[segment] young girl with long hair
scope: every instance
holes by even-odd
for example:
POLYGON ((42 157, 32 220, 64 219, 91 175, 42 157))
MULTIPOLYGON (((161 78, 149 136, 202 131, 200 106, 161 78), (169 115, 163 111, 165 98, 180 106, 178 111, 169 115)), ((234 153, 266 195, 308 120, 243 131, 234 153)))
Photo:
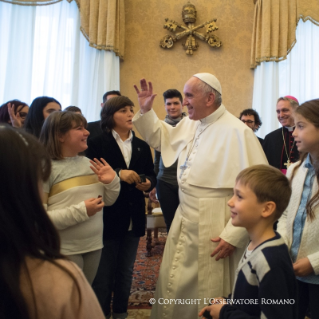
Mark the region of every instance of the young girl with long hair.
POLYGON ((42 205, 42 181, 46 180, 50 174, 51 164, 50 159, 43 147, 34 137, 24 132, 20 132, 7 125, 0 124, 0 147, 2 154, 0 158, 1 177, 0 182, 0 240, 1 244, 0 253, 0 319, 34 319, 38 318, 55 319, 67 319, 104 318, 102 311, 91 287, 78 267, 73 263, 67 260, 60 252, 60 242, 58 234, 42 205))
POLYGON ((44 123, 40 138, 52 160, 52 171, 48 181, 44 183, 45 203, 50 217, 59 232, 61 240, 61 252, 66 255, 82 269, 89 282, 92 283, 98 267, 101 255, 103 226, 103 205, 112 205, 119 195, 120 185, 119 179, 114 170, 102 159, 94 162, 83 156, 77 155, 87 149, 87 138, 89 133, 86 129, 86 120, 82 115, 72 112, 65 111, 52 113, 44 123))
POLYGON ((45 120, 50 114, 57 111, 61 111, 61 105, 55 98, 45 96, 41 96, 34 99, 31 104, 29 110, 25 123, 25 130, 29 133, 39 138, 42 127, 45 120))
POLYGON ((121 182, 121 189, 120 194, 113 206, 104 208, 104 228, 103 237, 104 245, 100 263, 96 277, 93 283, 93 287, 107 319, 111 317, 111 301, 113 296, 112 310, 114 318, 122 319, 127 317, 127 310, 132 280, 133 269, 140 237, 145 235, 146 220, 145 215, 145 200, 143 192, 153 189, 156 184, 156 178, 150 148, 145 142, 135 136, 132 130, 133 126, 132 119, 134 114, 133 109, 133 102, 125 96, 117 96, 106 101, 101 113, 101 121, 102 133, 89 141, 87 156, 92 159, 103 157, 119 175, 121 182))
POLYGON ((296 109, 294 117, 296 126, 293 134, 298 150, 301 154, 300 160, 289 167, 287 177, 291 180, 292 186, 292 194, 289 205, 279 222, 278 226, 278 230, 286 241, 289 247, 294 269, 298 284, 299 306, 298 318, 304 318, 308 308, 311 314, 311 318, 319 318, 319 208, 319 193, 318 189, 319 179, 319 99, 315 99, 304 103, 296 109))

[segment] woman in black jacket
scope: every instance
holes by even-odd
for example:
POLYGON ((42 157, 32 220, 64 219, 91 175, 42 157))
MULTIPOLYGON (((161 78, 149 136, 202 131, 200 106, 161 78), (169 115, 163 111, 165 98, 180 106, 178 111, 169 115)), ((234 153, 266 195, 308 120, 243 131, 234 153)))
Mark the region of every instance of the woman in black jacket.
POLYGON ((156 184, 156 180, 150 148, 145 142, 135 136, 132 130, 133 106, 133 102, 125 96, 119 96, 108 100, 101 111, 101 125, 103 133, 89 141, 86 156, 92 159, 97 158, 104 158, 117 173, 121 180, 121 190, 118 199, 112 206, 104 208, 104 231, 103 236, 104 246, 98 271, 93 284, 93 288, 100 302, 106 318, 111 318, 111 310, 110 305, 113 291, 113 318, 127 318, 127 308, 132 280, 133 269, 137 250, 140 237, 145 235, 145 202, 143 191, 150 191, 156 184))

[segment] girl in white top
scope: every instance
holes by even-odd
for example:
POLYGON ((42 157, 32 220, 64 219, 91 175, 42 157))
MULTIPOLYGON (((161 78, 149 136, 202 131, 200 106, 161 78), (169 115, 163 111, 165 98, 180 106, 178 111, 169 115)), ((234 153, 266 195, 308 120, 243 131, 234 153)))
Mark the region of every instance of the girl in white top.
POLYGON ((278 226, 278 230, 288 245, 298 283, 299 297, 298 303, 299 307, 298 318, 304 318, 308 307, 311 314, 311 318, 319 318, 319 207, 319 193, 318 189, 319 179, 319 99, 307 101, 296 109, 294 118, 296 126, 293 135, 298 150, 301 154, 300 161, 290 166, 287 172, 287 177, 292 181, 292 193, 288 208, 284 213, 279 222, 278 226))
POLYGON ((39 140, 44 144, 52 160, 52 171, 50 177, 43 187, 45 195, 44 201, 49 216, 59 232, 61 243, 61 253, 65 254, 82 269, 91 284, 98 268, 102 247, 103 219, 103 205, 111 206, 116 200, 120 190, 120 181, 114 170, 102 159, 94 162, 83 156, 77 156, 87 148, 87 138, 89 133, 86 129, 86 120, 82 115, 71 112, 55 112, 48 117, 43 126, 39 140))

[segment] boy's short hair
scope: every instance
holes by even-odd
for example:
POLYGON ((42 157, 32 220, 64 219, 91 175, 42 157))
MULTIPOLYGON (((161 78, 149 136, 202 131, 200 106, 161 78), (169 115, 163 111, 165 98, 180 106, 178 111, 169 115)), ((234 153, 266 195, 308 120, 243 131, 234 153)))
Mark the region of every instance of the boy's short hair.
POLYGON ((174 89, 170 89, 166 90, 163 94, 164 99, 164 103, 166 103, 166 99, 171 98, 175 98, 175 97, 179 99, 182 104, 183 102, 183 98, 181 94, 178 90, 174 89))
POLYGON ((263 203, 268 201, 272 201, 276 204, 276 208, 274 216, 276 220, 280 218, 282 214, 288 205, 290 199, 291 193, 291 187, 289 181, 283 173, 279 170, 271 166, 265 165, 255 165, 245 169, 239 173, 236 179, 236 183, 238 182, 243 185, 249 187, 255 194, 259 203, 263 203))

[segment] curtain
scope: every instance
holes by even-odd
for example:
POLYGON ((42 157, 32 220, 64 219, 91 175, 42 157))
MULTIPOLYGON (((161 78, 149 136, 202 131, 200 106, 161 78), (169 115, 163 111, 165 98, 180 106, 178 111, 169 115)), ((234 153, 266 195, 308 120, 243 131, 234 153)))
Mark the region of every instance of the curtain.
MULTIPOLYGON (((125 13, 124 0, 75 0, 79 8, 80 12, 81 25, 80 28, 83 34, 89 42, 89 45, 97 49, 112 51, 118 56, 123 59, 124 54, 125 34, 125 13)), ((6 2, 11 4, 15 4, 29 6, 40 6, 54 4, 63 0, 0 0, 0 2, 6 2)), ((72 0, 67 0, 68 2, 72 2, 72 0)))
POLYGON ((275 111, 277 99, 282 96, 289 95, 295 96, 299 101, 300 104, 308 100, 319 98, 319 61, 318 57, 319 47, 319 27, 308 21, 304 22, 300 19, 296 32, 296 36, 297 42, 285 61, 278 62, 262 62, 255 70, 254 80, 253 103, 252 108, 258 112, 262 119, 263 124, 257 133, 258 136, 263 137, 270 132, 280 127, 275 111))
POLYGON ((100 107, 103 95, 107 90, 119 90, 119 57, 115 56, 114 52, 97 50, 91 47, 80 32, 80 17, 76 2, 70 3, 63 1, 49 6, 19 6, 0 2, 0 37, 1 41, 0 60, 0 101, 3 103, 11 99, 19 99, 30 104, 35 97, 45 95, 54 97, 61 103, 63 108, 73 104, 80 107, 85 117, 90 121, 99 119, 100 107))
POLYGON ((12 4, 25 5, 30 6, 47 5, 55 3, 62 1, 63 0, 1 0, 2 2, 6 2, 12 4))
POLYGON ((299 19, 305 21, 309 20, 318 25, 319 25, 319 0, 256 0, 255 5, 254 21, 253 30, 251 52, 251 68, 255 68, 259 64, 264 61, 281 61, 285 59, 295 44, 296 40, 295 32, 299 19))
MULTIPOLYGON (((122 59, 124 55, 125 31, 125 19, 124 0, 75 0, 80 10, 81 24, 81 30, 83 34, 89 42, 92 47, 99 49, 113 51, 122 59)), ((73 0, 67 0, 70 2, 73 0)))

